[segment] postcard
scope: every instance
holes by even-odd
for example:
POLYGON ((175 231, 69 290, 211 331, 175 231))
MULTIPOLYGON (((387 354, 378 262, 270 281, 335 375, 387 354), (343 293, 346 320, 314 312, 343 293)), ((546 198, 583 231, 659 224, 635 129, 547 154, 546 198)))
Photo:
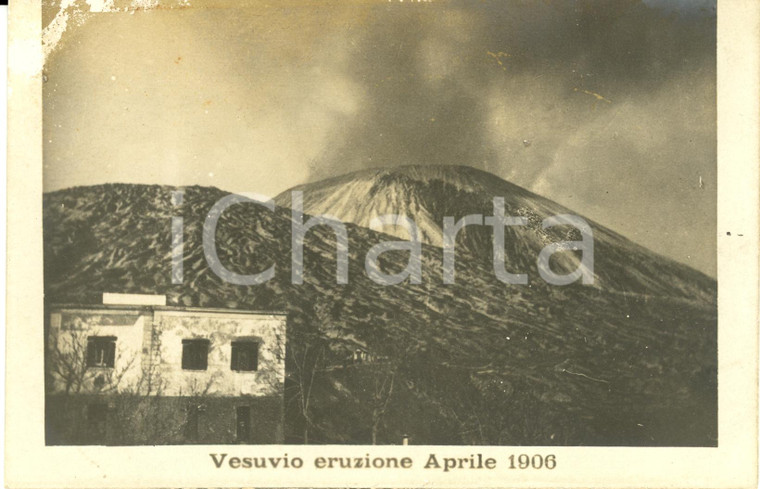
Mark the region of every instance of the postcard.
POLYGON ((757 458, 759 5, 748 0, 484 1, 421 0, 26 0, 11 5, 9 93, 8 282, 6 476, 8 487, 757 487, 757 458))

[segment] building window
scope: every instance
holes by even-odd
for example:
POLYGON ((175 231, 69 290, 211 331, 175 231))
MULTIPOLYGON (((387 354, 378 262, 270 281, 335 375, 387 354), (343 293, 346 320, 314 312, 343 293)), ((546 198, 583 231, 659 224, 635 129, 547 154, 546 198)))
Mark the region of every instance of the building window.
POLYGON ((233 341, 231 345, 231 369, 234 371, 256 371, 258 367, 258 353, 259 343, 252 341, 233 341))
POLYGON ((182 356, 182 369, 189 370, 206 370, 208 365, 209 340, 205 339, 189 339, 185 340, 182 340, 183 349, 182 356))
POLYGON ((112 336, 89 336, 87 344, 87 367, 114 367, 115 355, 116 337, 112 336))

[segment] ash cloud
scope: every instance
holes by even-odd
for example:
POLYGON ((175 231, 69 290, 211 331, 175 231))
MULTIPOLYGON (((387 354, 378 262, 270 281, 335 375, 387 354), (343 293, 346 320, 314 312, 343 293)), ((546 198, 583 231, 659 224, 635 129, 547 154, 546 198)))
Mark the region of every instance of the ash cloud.
POLYGON ((310 181, 364 168, 415 164, 468 165, 484 169, 537 192, 614 228, 651 248, 714 275, 716 141, 715 78, 715 4, 685 5, 677 2, 628 0, 563 2, 488 1, 473 3, 447 3, 445 9, 433 4, 393 4, 375 7, 344 73, 363 91, 363 104, 346 130, 333 136, 310 166, 310 181), (708 187, 697 188, 700 176, 708 187))
MULTIPOLYGON (((78 185, 117 182, 215 186, 230 191, 275 195, 293 186, 363 168, 415 164, 468 165, 481 168, 554 200, 633 239, 647 247, 715 276, 716 262, 715 4, 709 0, 629 0, 527 1, 509 0, 410 2, 342 2, 323 6, 210 0, 192 1, 192 8, 124 11, 129 2, 116 0, 117 12, 91 14, 85 23, 72 22, 46 61, 43 90, 44 186, 47 191, 78 185)), ((44 2, 46 23, 51 24, 68 0, 44 2)))

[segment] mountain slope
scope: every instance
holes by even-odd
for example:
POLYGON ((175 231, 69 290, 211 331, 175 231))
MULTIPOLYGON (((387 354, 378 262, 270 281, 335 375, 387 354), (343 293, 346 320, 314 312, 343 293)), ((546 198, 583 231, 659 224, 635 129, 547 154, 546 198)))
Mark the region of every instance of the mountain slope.
MULTIPOLYGON (((304 210, 307 214, 332 216, 341 221, 369 228, 372 218, 386 214, 403 215, 413 219, 417 226, 420 241, 441 247, 443 218, 449 215, 457 220, 469 214, 493 215, 493 197, 503 197, 505 204, 505 215, 524 217, 529 224, 522 226, 508 226, 505 231, 507 271, 527 273, 539 281, 536 260, 542 248, 548 244, 566 239, 581 239, 577 231, 572 238, 568 227, 544 230, 541 225, 543 220, 551 216, 575 213, 564 207, 486 172, 465 166, 408 166, 366 170, 294 188, 277 196, 274 201, 281 206, 290 207, 290 191, 303 191, 304 210)), ((690 268, 658 255, 589 220, 593 230, 596 283, 598 287, 625 292, 698 298, 710 301, 715 281, 690 268)), ((490 228, 483 226, 469 226, 461 231, 458 241, 460 252, 469 254, 490 263, 493 255, 490 228)), ((557 254, 552 264, 557 273, 567 273, 577 268, 578 261, 572 253, 557 254)), ((408 232, 401 227, 387 226, 383 231, 408 240, 408 232)))
MULTIPOLYGON (((251 203, 232 206, 220 219, 217 235, 218 255, 227 268, 242 273, 256 273, 276 264, 276 278, 258 287, 227 284, 210 270, 202 252, 202 225, 213 204, 227 194, 215 188, 185 187, 182 206, 171 206, 171 188, 139 185, 104 185, 57 191, 44 196, 45 288, 48 302, 99 302, 102 291, 167 294, 170 305, 286 310, 289 315, 286 400, 286 435, 291 442, 301 442, 307 430, 311 443, 398 443, 402 434, 410 434, 413 443, 480 444, 714 445, 716 441, 716 314, 714 282, 612 235, 603 257, 597 257, 598 285, 550 286, 531 274, 530 286, 508 286, 495 279, 490 263, 468 248, 458 255, 456 284, 441 284, 441 249, 425 243, 422 255, 423 283, 382 286, 371 281, 364 272, 364 258, 369 247, 393 237, 348 223, 350 257, 348 286, 335 283, 335 234, 323 225, 310 231, 305 241, 305 273, 303 285, 290 284, 291 210, 280 206, 273 212, 251 203), (185 225, 184 283, 171 285, 171 216, 183 216, 185 225), (607 263, 633 255, 638 253, 649 262, 621 280, 605 269, 607 263), (316 367, 310 410, 299 410, 303 367, 316 367), (375 360, 359 364, 349 359, 359 347, 375 360), (376 400, 385 396, 391 383, 394 388, 382 413, 376 400), (636 286, 634 293, 619 284, 636 286), (649 267, 661 267, 649 276, 649 267)), ((508 252, 521 265, 535 263, 535 247, 544 239, 527 236, 508 252)), ((435 218, 462 200, 438 193, 439 204, 418 196, 417 205, 435 218)), ((550 203, 516 187, 515 194, 540 216, 553 211, 550 203)), ((383 254, 383 266, 396 271, 407 265, 405 252, 383 254)), ((490 196, 474 193, 478 202, 490 202, 490 196)))

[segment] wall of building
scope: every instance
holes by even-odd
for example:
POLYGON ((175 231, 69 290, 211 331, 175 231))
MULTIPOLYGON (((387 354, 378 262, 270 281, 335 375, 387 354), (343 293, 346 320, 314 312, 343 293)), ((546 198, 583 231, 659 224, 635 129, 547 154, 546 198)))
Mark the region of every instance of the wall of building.
POLYGON ((109 396, 85 394, 81 395, 51 395, 46 400, 46 445, 105 445, 120 446, 141 445, 218 444, 279 444, 283 442, 283 422, 282 399, 277 397, 255 397, 233 398, 209 397, 200 398, 182 397, 113 395, 109 396), (241 441, 237 436, 237 407, 250 406, 250 438, 241 441), (105 421, 101 432, 93 425, 93 421, 88 417, 88 406, 103 405, 106 409, 105 421), (191 421, 192 409, 196 410, 197 420, 191 421))
POLYGON ((48 343, 48 365, 50 384, 49 389, 56 393, 67 392, 95 392, 115 389, 122 392, 138 390, 142 375, 141 354, 143 346, 144 327, 150 327, 151 315, 143 311, 123 309, 108 309, 96 310, 68 308, 66 309, 52 310, 48 343), (87 338, 91 336, 116 336, 116 347, 114 368, 87 367, 86 362, 87 338))
POLYGON ((180 396, 204 395, 219 396, 265 396, 281 394, 284 389, 286 317, 279 315, 255 314, 190 310, 116 308, 88 309, 64 308, 51 312, 49 347, 49 370, 51 374, 53 392, 97 392, 101 391, 136 392, 153 395, 180 396), (116 355, 114 368, 85 368, 87 336, 116 336, 116 355), (231 370, 231 343, 237 340, 251 340, 259 343, 257 371, 248 372, 231 370), (182 370, 182 341, 188 339, 206 339, 210 341, 207 370, 182 370), (95 380, 105 375, 109 377, 104 385, 95 386, 95 380), (80 377, 81 381, 72 386, 72 377, 80 377))
POLYGON ((286 322, 284 316, 266 315, 253 316, 213 312, 169 311, 156 311, 154 327, 157 338, 151 348, 160 368, 160 376, 164 383, 163 394, 174 396, 193 395, 232 396, 258 396, 283 395, 285 375, 285 346, 286 322), (258 370, 250 372, 240 372, 231 370, 231 342, 244 339, 259 342, 258 370), (210 341, 207 370, 182 370, 182 343, 183 339, 206 339, 210 341))
POLYGON ((59 445, 82 444, 126 445, 203 443, 208 444, 245 443, 283 443, 286 322, 284 315, 232 311, 124 306, 90 307, 60 306, 51 308, 47 355, 46 435, 48 444, 59 445), (116 338, 116 350, 113 368, 86 366, 88 336, 111 336, 116 338), (231 369, 232 342, 241 340, 258 342, 258 370, 241 372, 231 369), (182 370, 183 340, 204 339, 209 341, 207 368, 203 370, 182 370), (239 440, 238 411, 242 406, 250 409, 250 436, 239 440), (97 421, 93 421, 93 408, 100 413, 97 421), (106 426, 105 431, 98 431, 97 426, 106 426))

